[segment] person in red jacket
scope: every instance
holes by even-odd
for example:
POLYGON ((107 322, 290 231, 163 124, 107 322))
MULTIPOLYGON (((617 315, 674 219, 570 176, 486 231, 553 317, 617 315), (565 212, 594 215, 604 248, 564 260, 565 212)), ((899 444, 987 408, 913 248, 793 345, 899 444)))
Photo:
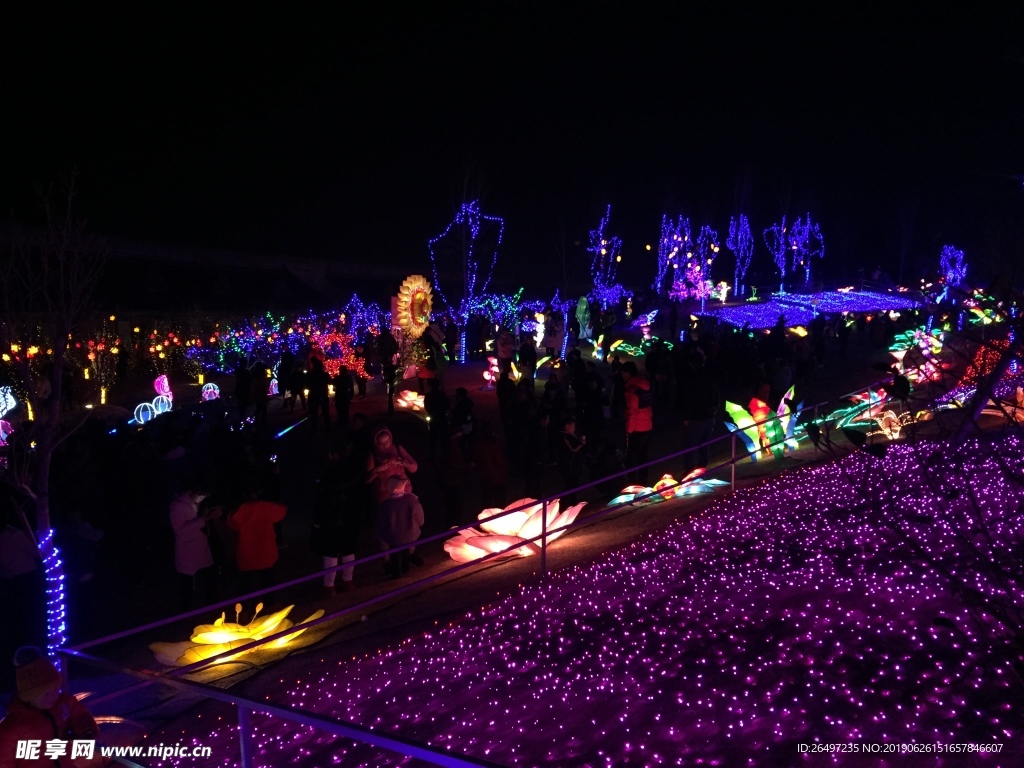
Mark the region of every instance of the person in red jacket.
MULTIPOLYGON (((653 428, 653 398, 648 380, 639 373, 635 362, 628 361, 622 365, 621 373, 624 383, 626 447, 625 459, 626 467, 631 468, 649 462, 648 451, 651 432, 653 428)), ((629 474, 629 480, 647 486, 650 468, 644 467, 629 474)))
POLYGON ((0 768, 33 768, 42 767, 79 768, 103 764, 94 743, 75 747, 75 742, 94 742, 98 733, 97 724, 85 706, 70 694, 61 692, 62 677, 52 662, 36 647, 22 647, 15 655, 17 694, 10 703, 6 716, 0 723, 0 768), (83 746, 89 751, 80 752, 83 746))
POLYGON ((227 521, 229 529, 237 533, 236 564, 240 575, 239 590, 243 594, 256 589, 264 589, 271 584, 271 570, 278 558, 278 553, 274 525, 282 520, 288 510, 283 504, 260 499, 258 491, 254 489, 249 500, 240 505, 227 521))

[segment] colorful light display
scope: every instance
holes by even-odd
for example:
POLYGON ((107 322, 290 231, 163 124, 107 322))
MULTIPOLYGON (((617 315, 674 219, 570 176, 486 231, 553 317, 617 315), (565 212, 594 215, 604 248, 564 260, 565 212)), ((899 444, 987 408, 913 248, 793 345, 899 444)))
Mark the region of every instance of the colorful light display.
MULTIPOLYGON (((666 291, 665 286, 667 273, 678 269, 681 260, 679 254, 686 254, 689 250, 692 256, 693 242, 691 235, 689 219, 680 215, 674 222, 663 214, 658 251, 657 271, 655 281, 652 286, 655 291, 663 295, 666 291)), ((674 277, 667 282, 674 283, 674 277)))
POLYGON ((764 230, 763 237, 766 247, 772 255, 777 268, 780 274, 780 293, 784 293, 784 283, 786 275, 789 271, 789 267, 792 249, 787 236, 786 217, 782 216, 781 221, 764 230))
POLYGON ((410 275, 403 282, 399 289, 397 307, 397 324, 408 338, 415 339, 420 338, 429 325, 432 308, 432 291, 430 283, 421 275, 410 275))
POLYGON ((725 408, 733 423, 725 422, 725 426, 740 437, 744 444, 752 461, 771 455, 777 458, 781 457, 786 449, 797 450, 799 438, 796 433, 798 416, 803 403, 796 404, 794 408, 789 407, 795 395, 795 387, 791 387, 784 395, 772 419, 772 412, 767 403, 755 397, 749 403, 749 411, 734 403, 726 401, 725 408))
MULTIPOLYGON (((276 693, 295 706, 504 765, 740 765, 757 768, 802 764, 844 765, 842 754, 800 761, 797 743, 1003 743, 1004 755, 976 755, 978 765, 1011 765, 1004 758, 1020 750, 1024 718, 1015 651, 1003 635, 1007 625, 974 618, 989 599, 1022 609, 1019 585, 1009 594, 991 569, 978 570, 962 534, 975 528, 976 511, 995 528, 990 556, 1012 562, 1023 522, 1015 474, 1024 470, 1024 444, 1012 438, 995 451, 976 440, 959 451, 956 478, 948 477, 927 458, 945 445, 891 446, 883 460, 858 452, 839 461, 785 473, 755 487, 740 489, 702 512, 588 564, 570 568, 391 648, 356 658, 322 654, 300 674, 282 678, 276 693), (972 493, 952 494, 958 484, 972 493)), ((252 719, 257 763, 312 768, 326 764, 402 765, 403 759, 257 713, 252 719)), ((237 726, 204 718, 178 732, 157 732, 152 739, 211 745, 215 754, 237 754, 237 726)))
POLYGON ((939 268, 944 284, 944 288, 937 300, 941 301, 949 297, 950 288, 959 288, 965 280, 968 269, 964 252, 951 245, 944 245, 940 254, 940 264, 939 268))
POLYGON ((812 221, 809 212, 804 219, 798 217, 792 226, 789 237, 790 247, 792 251, 792 269, 804 268, 805 274, 804 280, 805 284, 811 284, 811 263, 814 258, 823 258, 825 253, 823 237, 818 224, 812 221))
POLYGON ((401 408, 421 413, 424 409, 424 395, 415 392, 411 390, 404 390, 395 395, 395 405, 401 408))
MULTIPOLYGON (((434 281, 433 285, 451 317, 458 319, 461 326, 465 327, 473 307, 477 305, 480 297, 486 294, 490 279, 496 264, 498 251, 503 239, 504 221, 499 217, 485 215, 480 210, 477 200, 462 205, 453 220, 442 233, 428 242, 433 270, 434 281), (442 288, 438 266, 438 260, 452 263, 452 272, 463 274, 462 296, 458 303, 453 302, 442 288), (481 275, 481 260, 487 251, 491 253, 485 275, 481 275)), ((465 362, 465 342, 460 347, 460 362, 465 362)))
POLYGON ((201 392, 201 401, 207 401, 214 400, 220 398, 220 390, 217 384, 211 382, 203 385, 201 392))
POLYGON ((65 578, 60 552, 54 541, 54 529, 50 528, 42 532, 39 542, 39 552, 42 559, 45 582, 47 616, 48 654, 52 659, 57 660, 57 650, 65 645, 67 640, 65 578))
POLYGON ((0 418, 3 418, 17 407, 18 403, 10 386, 2 386, 0 389, 0 418))
POLYGON ((701 476, 706 472, 706 468, 699 468, 692 471, 681 480, 677 481, 671 474, 665 474, 651 487, 632 485, 623 488, 620 494, 609 502, 609 506, 628 503, 636 505, 645 505, 702 493, 713 493, 716 487, 729 485, 725 481, 714 479, 705 479, 701 476))
MULTIPOLYGON (((444 550, 457 562, 471 562, 492 553, 511 549, 507 554, 524 557, 539 554, 541 542, 529 540, 544 534, 545 505, 531 498, 524 498, 511 503, 503 509, 489 508, 479 512, 478 519, 481 523, 479 529, 469 528, 459 531, 457 536, 444 542, 444 550), (496 517, 516 508, 522 509, 496 517)), ((548 544, 561 536, 565 530, 557 530, 572 523, 586 504, 582 501, 560 512, 560 500, 548 501, 546 508, 546 530, 550 532, 545 538, 548 544)))
POLYGON ((593 283, 592 296, 605 309, 616 304, 623 298, 631 295, 623 286, 615 281, 617 265, 621 260, 621 252, 622 242, 620 238, 605 233, 610 216, 610 203, 597 228, 589 232, 589 244, 587 250, 591 255, 591 263, 590 267, 593 283))
MULTIPOLYGON (((299 627, 324 615, 324 609, 318 610, 296 626, 287 617, 295 606, 291 605, 257 621, 264 604, 258 603, 252 621, 244 625, 237 622, 237 617, 242 611, 241 603, 236 605, 236 623, 226 622, 224 613, 212 624, 200 625, 195 628, 190 640, 176 643, 155 642, 149 645, 158 662, 170 666, 185 666, 196 663, 288 629, 293 626, 299 627)), ((218 659, 213 663, 219 664, 233 661, 263 649, 283 648, 290 645, 305 629, 298 629, 294 632, 273 640, 265 645, 218 659)))
POLYGON ((730 219, 728 234, 726 241, 726 247, 735 254, 736 262, 734 276, 734 295, 738 297, 745 295, 745 287, 743 281, 751 263, 754 247, 754 240, 747 215, 740 214, 738 218, 734 217, 730 219))

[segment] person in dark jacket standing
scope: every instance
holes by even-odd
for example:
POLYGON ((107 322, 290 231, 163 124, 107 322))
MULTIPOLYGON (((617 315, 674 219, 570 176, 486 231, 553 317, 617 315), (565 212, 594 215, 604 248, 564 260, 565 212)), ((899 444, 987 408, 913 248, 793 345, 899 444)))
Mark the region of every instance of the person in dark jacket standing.
POLYGON ((561 499, 563 507, 570 506, 576 502, 576 493, 565 493, 566 490, 578 488, 582 481, 582 473, 585 457, 584 451, 585 437, 579 437, 575 434, 576 422, 574 418, 568 416, 564 421, 561 432, 558 436, 555 443, 556 462, 562 479, 563 491, 561 499))
POLYGON ((355 393, 354 384, 346 366, 340 366, 338 373, 332 380, 334 391, 334 400, 337 422, 340 430, 344 432, 348 429, 350 416, 350 405, 355 393))
POLYGON ((311 431, 315 433, 317 429, 318 415, 322 413, 327 433, 331 431, 330 407, 328 389, 330 381, 329 376, 324 369, 323 362, 317 357, 310 357, 310 369, 307 379, 309 394, 309 414, 311 431))
MULTIPOLYGON (((363 470, 353 452, 351 439, 344 439, 329 451, 328 462, 319 481, 310 540, 310 546, 313 552, 321 556, 324 569, 333 568, 340 563, 352 562, 355 557, 361 523, 361 511, 360 496, 364 483, 363 470)), ((351 591, 354 587, 354 567, 342 568, 341 591, 351 591)), ((329 571, 323 575, 324 594, 335 594, 336 571, 329 571)))

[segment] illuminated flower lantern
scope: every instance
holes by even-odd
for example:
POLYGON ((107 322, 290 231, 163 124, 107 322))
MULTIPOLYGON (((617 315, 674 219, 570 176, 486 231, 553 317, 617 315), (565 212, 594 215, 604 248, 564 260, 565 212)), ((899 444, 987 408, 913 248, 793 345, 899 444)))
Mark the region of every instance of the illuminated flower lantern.
POLYGON ((0 419, 5 416, 17 406, 17 401, 13 394, 10 386, 0 387, 0 419))
POLYGON ((211 382, 203 385, 201 392, 201 400, 206 401, 214 400, 220 398, 220 390, 218 385, 211 382))
POLYGON ((152 406, 156 414, 159 415, 170 411, 172 407, 172 401, 167 397, 159 394, 153 401, 152 406))
POLYGON ((141 403, 135 408, 134 415, 135 421, 140 424, 144 424, 152 420, 157 414, 154 406, 150 403, 141 403))
POLYGON ((424 407, 424 395, 416 393, 411 390, 404 390, 395 397, 395 404, 399 407, 409 409, 415 411, 422 411, 424 407))
POLYGON ((154 388, 158 396, 166 397, 169 400, 173 400, 173 395, 170 387, 169 380, 166 374, 160 374, 154 381, 154 388))
POLYGON ((657 503, 662 501, 689 495, 714 492, 715 488, 719 486, 728 485, 725 481, 714 479, 700 479, 707 469, 699 468, 692 471, 680 481, 676 481, 671 474, 664 474, 653 487, 649 487, 638 485, 631 485, 624 488, 619 496, 609 502, 609 506, 626 503, 645 504, 657 503))
MULTIPOLYGON (((531 498, 525 498, 511 503, 503 509, 491 508, 485 509, 477 516, 481 523, 479 529, 470 528, 459 531, 458 535, 446 541, 443 547, 455 561, 465 563, 479 559, 491 553, 509 550, 506 555, 530 556, 540 552, 540 542, 528 540, 542 535, 544 523, 544 505, 531 498), (497 517, 508 510, 517 511, 497 517), (517 549, 509 549, 521 544, 517 549)), ((553 530, 571 524, 584 506, 584 501, 560 512, 560 499, 547 502, 547 531, 553 531, 546 536, 548 543, 561 536, 564 530, 553 530)))
POLYGON ((269 380, 268 391, 268 395, 273 398, 279 394, 279 386, 278 381, 275 377, 269 380))
MULTIPOLYGON (((190 640, 176 643, 156 642, 149 646, 158 661, 169 666, 184 666, 198 662, 267 637, 295 626, 287 617, 295 605, 289 606, 258 621, 257 616, 264 606, 259 603, 252 621, 244 625, 236 623, 242 608, 241 604, 236 604, 236 622, 224 622, 224 613, 212 624, 200 625, 195 628, 190 640)), ((305 630, 299 630, 248 651, 218 659, 215 663, 223 663, 260 650, 286 647, 305 630)), ((316 620, 324 615, 324 609, 319 609, 297 626, 316 620)))
POLYGON ((411 275, 404 280, 399 290, 397 306, 397 324, 409 338, 416 339, 422 335, 429 325, 432 306, 432 289, 430 283, 421 275, 411 275))
POLYGON ((13 429, 10 423, 0 419, 0 446, 6 445, 8 437, 13 433, 13 429))

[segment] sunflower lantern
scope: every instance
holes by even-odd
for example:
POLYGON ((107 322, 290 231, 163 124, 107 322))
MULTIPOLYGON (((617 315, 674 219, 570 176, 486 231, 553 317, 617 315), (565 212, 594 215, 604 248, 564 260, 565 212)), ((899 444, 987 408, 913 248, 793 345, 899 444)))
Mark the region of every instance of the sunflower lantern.
POLYGON ((430 283, 421 275, 410 275, 403 282, 399 290, 397 306, 398 325, 409 338, 416 339, 420 337, 428 327, 432 308, 432 289, 430 283))

